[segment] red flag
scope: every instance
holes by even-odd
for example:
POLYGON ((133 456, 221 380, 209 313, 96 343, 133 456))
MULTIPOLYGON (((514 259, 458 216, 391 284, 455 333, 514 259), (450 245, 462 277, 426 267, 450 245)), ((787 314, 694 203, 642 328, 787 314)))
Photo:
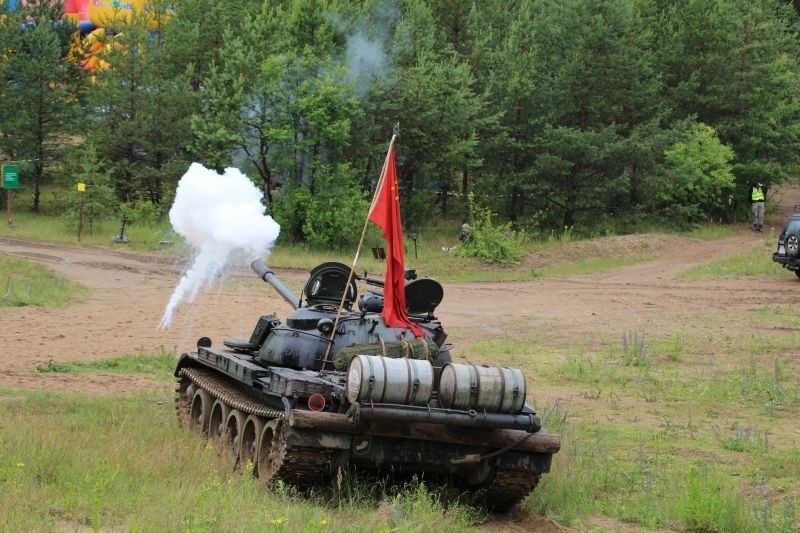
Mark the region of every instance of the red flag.
POLYGON ((391 142, 373 203, 370 210, 369 219, 382 228, 382 235, 387 240, 386 271, 384 283, 384 306, 381 314, 387 326, 394 327, 402 327, 411 329, 415 336, 422 337, 424 333, 418 325, 410 321, 407 314, 405 296, 404 261, 403 242, 399 198, 399 189, 396 170, 394 152, 394 143, 391 142))

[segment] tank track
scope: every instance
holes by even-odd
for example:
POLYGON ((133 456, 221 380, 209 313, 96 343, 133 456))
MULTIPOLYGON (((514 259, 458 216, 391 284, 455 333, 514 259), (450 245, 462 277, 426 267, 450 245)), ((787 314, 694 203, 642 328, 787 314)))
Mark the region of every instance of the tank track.
POLYGON ((188 390, 191 382, 187 377, 181 377, 176 384, 175 408, 179 424, 182 427, 189 427, 189 415, 191 403, 188 390))
MULTIPOLYGON (((181 377, 176 386, 176 411, 180 425, 187 426, 191 402, 189 387, 193 385, 206 391, 232 408, 264 418, 266 423, 273 426, 273 438, 268 466, 261 466, 258 470, 266 483, 283 482, 303 490, 310 488, 329 473, 333 452, 329 449, 311 447, 293 446, 288 443, 287 433, 295 430, 284 426, 284 412, 266 407, 255 395, 229 382, 212 371, 200 368, 183 368, 180 372, 181 377)), ((477 488, 482 492, 485 505, 496 511, 510 511, 535 489, 541 476, 524 471, 498 470, 491 481, 477 488)))
POLYGON ((272 450, 269 457, 269 464, 264 468, 259 464, 259 477, 266 477, 268 483, 279 481, 292 485, 302 490, 310 488, 326 476, 331 463, 332 450, 323 448, 296 446, 289 445, 287 441, 287 434, 293 430, 284 426, 283 420, 268 421, 274 429, 272 444, 272 450))
MULTIPOLYGON (((281 410, 272 409, 264 406, 257 396, 236 386, 217 376, 211 371, 199 368, 184 368, 180 370, 181 375, 211 395, 227 404, 230 408, 239 410, 244 413, 257 415, 270 420, 283 418, 285 413, 281 410)), ((187 396, 185 387, 181 390, 182 384, 180 381, 177 386, 176 407, 178 414, 179 420, 183 421, 181 404, 190 405, 191 401, 187 396)))
POLYGON ((534 475, 529 472, 509 470, 498 470, 491 482, 484 486, 484 500, 487 507, 493 510, 501 512, 513 510, 516 505, 524 500, 536 487, 540 479, 540 475, 534 475))
POLYGON ((286 450, 283 462, 278 475, 280 479, 301 489, 307 489, 325 478, 328 473, 331 463, 332 451, 318 448, 300 447, 291 447, 286 450))
POLYGON ((286 431, 294 431, 283 426, 284 412, 265 407, 257 397, 217 376, 211 371, 198 368, 183 368, 180 372, 181 377, 176 386, 176 410, 180 425, 187 426, 191 402, 188 392, 190 384, 202 389, 223 402, 232 409, 264 418, 266 423, 273 425, 274 432, 272 450, 269 456, 269 466, 265 482, 272 483, 279 480, 305 491, 324 477, 330 467, 332 456, 332 450, 321 448, 294 446, 287 443, 286 431))

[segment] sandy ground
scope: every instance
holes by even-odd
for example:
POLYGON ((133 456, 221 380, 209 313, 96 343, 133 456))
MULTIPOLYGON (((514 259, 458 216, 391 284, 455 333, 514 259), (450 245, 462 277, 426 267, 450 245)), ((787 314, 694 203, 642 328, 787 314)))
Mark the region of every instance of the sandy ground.
MULTIPOLYGON (((201 293, 192 306, 179 306, 171 327, 161 332, 158 327, 163 311, 186 263, 161 254, 137 254, 125 250, 39 243, 11 238, 0 238, 0 254, 23 257, 45 264, 60 276, 90 286, 93 295, 87 301, 62 310, 33 307, 0 309, 0 340, 4 349, 0 358, 0 387, 65 390, 95 393, 130 391, 165 385, 146 378, 128 375, 42 374, 35 370, 38 365, 109 358, 120 355, 161 350, 180 352, 192 349, 198 336, 206 335, 219 344, 224 337, 248 338, 258 316, 272 312, 283 318, 292 310, 269 286, 260 284, 254 274, 245 268, 230 273, 225 282, 201 293)), ((443 301, 437 310, 458 358, 458 347, 477 339, 500 336, 537 335, 550 345, 596 347, 627 331, 646 331, 651 335, 695 327, 716 330, 748 328, 741 317, 765 305, 788 305, 800 303, 800 283, 791 273, 775 278, 694 281, 675 279, 676 274, 691 266, 749 247, 763 247, 765 236, 742 229, 735 236, 712 242, 674 237, 657 242, 658 236, 607 238, 607 246, 618 247, 621 241, 654 239, 654 260, 597 274, 560 279, 550 278, 535 281, 447 284, 443 301)), ((307 272, 277 270, 280 277, 298 294, 307 272)))

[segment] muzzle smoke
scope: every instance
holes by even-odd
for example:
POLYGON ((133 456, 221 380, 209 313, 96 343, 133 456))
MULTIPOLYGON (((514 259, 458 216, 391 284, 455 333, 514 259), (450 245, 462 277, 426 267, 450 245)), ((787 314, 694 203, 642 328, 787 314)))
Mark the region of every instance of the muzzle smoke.
POLYGON ((178 283, 167 305, 159 326, 160 330, 169 328, 176 308, 184 301, 191 303, 202 287, 210 283, 230 264, 248 265, 255 258, 264 258, 271 249, 279 235, 280 227, 271 217, 264 214, 265 209, 261 201, 263 194, 250 180, 237 169, 229 168, 221 175, 194 162, 178 183, 175 200, 169 214, 170 221, 174 229, 193 248, 194 256, 190 266, 178 283))

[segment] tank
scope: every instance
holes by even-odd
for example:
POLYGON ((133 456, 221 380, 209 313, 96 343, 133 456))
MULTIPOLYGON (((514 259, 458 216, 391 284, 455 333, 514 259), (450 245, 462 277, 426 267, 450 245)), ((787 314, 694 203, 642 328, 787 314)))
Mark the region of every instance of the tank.
POLYGON ((215 439, 234 459, 235 466, 269 484, 280 481, 303 490, 325 483, 342 468, 442 477, 494 511, 508 511, 535 489, 541 475, 549 471, 553 454, 560 449, 560 438, 543 430, 541 420, 526 399, 529 388, 520 369, 453 363, 444 327, 434 313, 444 296, 442 285, 430 278, 417 278, 415 270, 405 269, 405 295, 409 320, 420 327, 424 336, 416 337, 410 329, 387 326, 382 317, 384 281, 353 273, 348 266, 330 261, 312 269, 300 297, 293 294, 264 262, 257 260, 250 265, 255 273, 274 288, 294 309, 284 321, 271 314, 258 317, 250 339, 224 339, 220 347, 204 336, 197 341, 196 350, 181 354, 176 370, 176 406, 179 422, 204 438, 215 439), (366 287, 360 296, 358 286, 366 287))

